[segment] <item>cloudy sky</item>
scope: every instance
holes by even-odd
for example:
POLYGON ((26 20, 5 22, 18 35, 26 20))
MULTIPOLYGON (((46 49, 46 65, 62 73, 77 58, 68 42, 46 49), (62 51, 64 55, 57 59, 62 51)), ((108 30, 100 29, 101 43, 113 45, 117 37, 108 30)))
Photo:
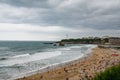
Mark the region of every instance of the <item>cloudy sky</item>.
POLYGON ((85 36, 85 37, 90 36, 99 36, 101 37, 107 35, 112 36, 116 36, 120 37, 120 0, 0 0, 0 40, 59 40, 67 37, 66 36, 67 34, 69 38, 79 38, 85 36))

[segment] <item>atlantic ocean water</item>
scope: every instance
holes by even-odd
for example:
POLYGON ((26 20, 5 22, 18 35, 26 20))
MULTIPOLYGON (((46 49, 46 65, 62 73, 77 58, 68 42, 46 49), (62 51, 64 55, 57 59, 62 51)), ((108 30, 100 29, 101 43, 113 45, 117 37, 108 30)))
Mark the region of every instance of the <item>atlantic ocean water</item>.
POLYGON ((22 75, 20 74, 25 74, 30 72, 39 70, 46 66, 48 66, 59 63, 60 64, 64 63, 65 62, 81 58, 90 53, 91 49, 95 47, 95 45, 83 44, 65 44, 65 46, 53 46, 53 44, 45 44, 47 43, 51 43, 51 41, 47 42, 49 41, 0 41, 0 80, 8 80, 17 76, 22 75))

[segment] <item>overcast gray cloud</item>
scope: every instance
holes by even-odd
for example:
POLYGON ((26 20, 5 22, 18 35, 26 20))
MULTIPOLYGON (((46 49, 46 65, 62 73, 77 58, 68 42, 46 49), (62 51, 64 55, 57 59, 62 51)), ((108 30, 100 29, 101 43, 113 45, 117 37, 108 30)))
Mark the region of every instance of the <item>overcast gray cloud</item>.
MULTIPOLYGON (((120 25, 119 20, 120 22, 120 15, 119 17, 120 11, 120 1, 118 0, 90 0, 92 1, 86 0, 49 0, 1 0, 1 6, 7 9, 9 9, 9 11, 5 13, 6 12, 3 12, 4 18, 2 22, 6 22, 6 19, 8 22, 23 23, 38 24, 49 25, 58 26, 77 27, 82 27, 100 29, 105 29, 106 26, 106 30, 107 29, 120 29, 119 25, 120 25), (11 6, 12 8, 14 10, 11 10, 11 6), (14 8, 17 10, 16 12, 14 9, 14 8), (109 28, 107 28, 108 27, 109 25, 109 28)), ((2 12, 1 13, 2 15, 2 12)))
POLYGON ((48 1, 46 0, 1 0, 1 3, 4 3, 9 4, 13 6, 20 7, 25 7, 32 8, 30 7, 34 8, 32 7, 36 8, 35 7, 47 8, 51 7, 48 5, 48 1))
MULTIPOLYGON (((80 30, 85 30, 86 32, 93 34, 94 34, 93 32, 103 31, 102 33, 103 35, 107 35, 107 32, 105 31, 108 31, 108 35, 111 34, 110 31, 116 31, 116 33, 113 33, 114 35, 119 36, 120 32, 120 0, 0 0, 0 23, 24 24, 37 25, 37 27, 45 27, 52 26, 50 27, 58 26, 62 28, 59 32, 62 31, 60 32, 64 33, 60 35, 66 34, 68 33, 72 35, 74 34, 78 34, 82 31, 80 30), (67 28, 69 32, 62 32, 64 27, 65 31, 67 28), (73 32, 69 33, 71 30, 72 28, 73 32), (80 31, 75 31, 78 30, 80 31), (88 31, 90 31, 92 32, 89 32, 88 31), (86 30, 89 30, 87 31, 86 30)), ((84 34, 83 31, 82 34, 84 34)))

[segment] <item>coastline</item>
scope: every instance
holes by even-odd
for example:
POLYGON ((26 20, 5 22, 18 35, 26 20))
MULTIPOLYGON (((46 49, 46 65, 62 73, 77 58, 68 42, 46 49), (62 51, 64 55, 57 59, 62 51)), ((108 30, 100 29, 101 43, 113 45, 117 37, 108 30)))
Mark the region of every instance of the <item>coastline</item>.
POLYGON ((91 56, 92 49, 98 46, 96 45, 93 46, 87 50, 85 54, 83 54, 80 56, 74 59, 69 60, 61 62, 62 63, 57 63, 49 65, 43 67, 38 70, 33 71, 23 74, 20 75, 10 79, 8 80, 17 80, 22 78, 31 76, 37 74, 46 72, 57 69, 64 67, 71 64, 75 64, 81 61, 81 60, 85 60, 83 59, 89 56, 90 54, 91 56))
POLYGON ((24 77, 20 77, 15 80, 85 80, 87 78, 93 78, 95 74, 96 73, 102 71, 103 71, 107 68, 117 64, 120 63, 120 56, 116 56, 116 57, 111 56, 111 54, 115 52, 116 51, 114 51, 110 49, 99 48, 96 48, 92 49, 92 50, 91 54, 89 54, 86 56, 82 58, 68 62, 64 64, 56 65, 55 65, 52 67, 48 67, 44 69, 40 70, 35 73, 31 74, 31 73, 28 75, 24 75, 24 77), (114 57, 114 61, 113 59, 114 57))

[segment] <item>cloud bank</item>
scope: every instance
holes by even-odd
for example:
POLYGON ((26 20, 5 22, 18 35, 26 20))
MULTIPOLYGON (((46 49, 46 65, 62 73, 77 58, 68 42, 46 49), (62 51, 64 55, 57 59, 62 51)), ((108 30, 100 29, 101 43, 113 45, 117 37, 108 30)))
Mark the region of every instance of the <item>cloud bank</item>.
MULTIPOLYGON (((0 31, 6 33, 13 32, 11 31, 11 27, 13 29, 18 29, 15 31, 13 31, 14 32, 16 32, 19 30, 25 33, 33 34, 34 33, 39 34, 38 37, 40 34, 40 33, 44 35, 44 33, 46 37, 54 36, 54 38, 53 39, 51 38, 50 40, 56 40, 64 38, 65 35, 69 33, 70 37, 75 37, 75 38, 83 36, 102 36, 106 35, 115 36, 120 36, 120 0, 1 0, 0 3, 0 27, 4 27, 6 23, 6 29, 0 28, 0 31), (31 30, 28 29, 30 28, 31 30), (14 28, 13 27, 14 24, 14 28), (32 29, 31 27, 32 25, 32 29)), ((46 40, 47 38, 42 37, 46 40)))

